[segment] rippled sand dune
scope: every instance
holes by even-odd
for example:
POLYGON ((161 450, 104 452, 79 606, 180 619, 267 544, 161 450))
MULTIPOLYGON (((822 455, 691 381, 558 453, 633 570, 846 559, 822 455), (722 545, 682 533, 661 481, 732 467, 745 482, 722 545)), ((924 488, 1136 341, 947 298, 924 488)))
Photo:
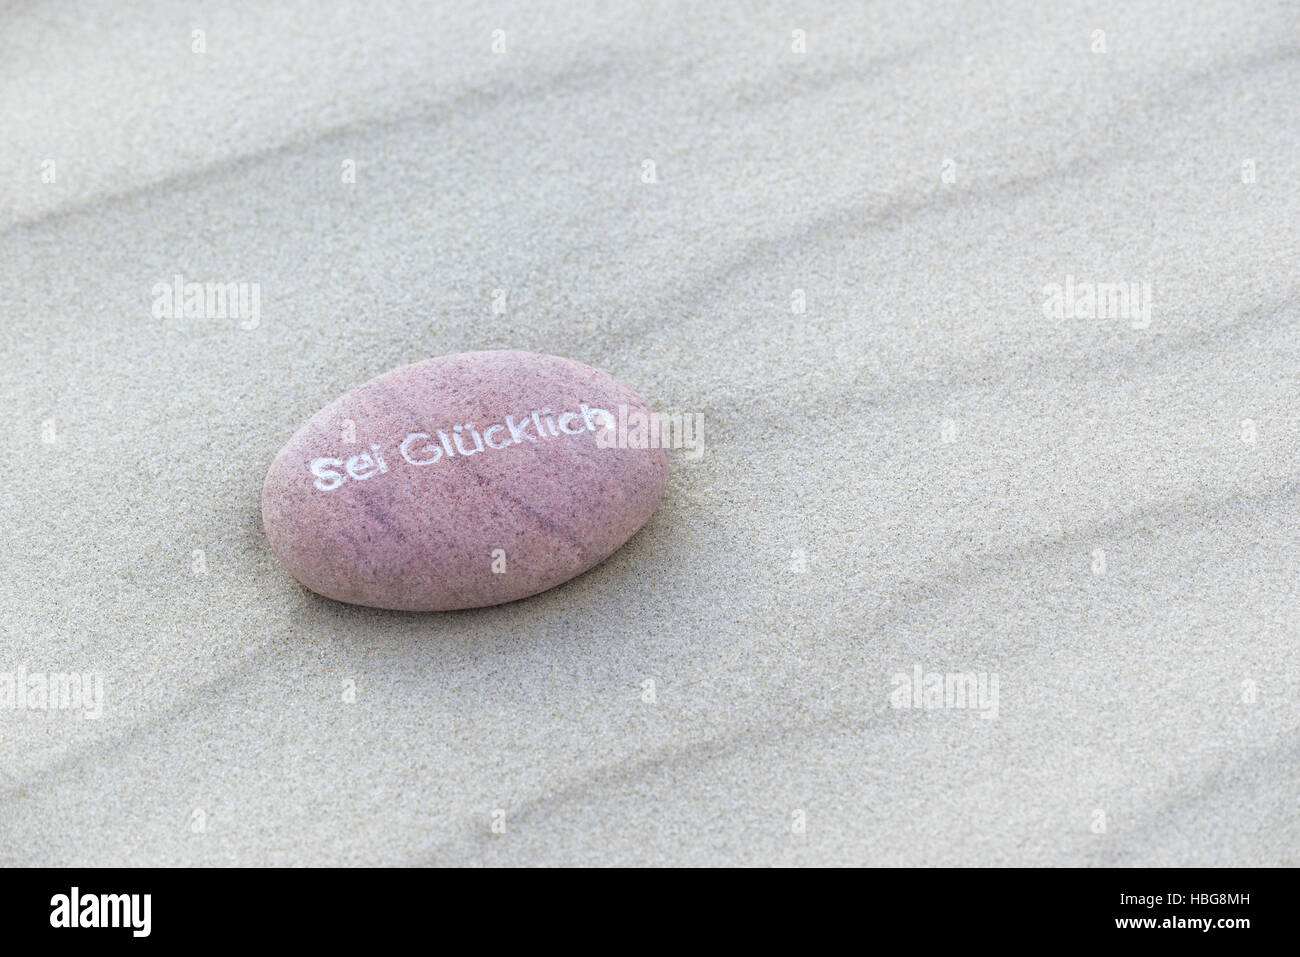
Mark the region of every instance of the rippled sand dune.
POLYGON ((0 511, 0 859, 2 864, 764 864, 1271 865, 1300 863, 1300 32, 1294 3, 653 4, 553 3, 209 6, 87 0, 0 12, 0 416, 8 442, 0 511), (338 604, 304 591, 272 558, 260 528, 259 489, 272 456, 316 409, 376 374, 433 355, 497 347, 563 354, 614 374, 667 412, 704 415, 704 454, 672 453, 668 492, 651 522, 612 559, 563 587, 515 604, 445 615, 392 613, 338 604), (205 318, 158 306, 174 279, 244 285, 243 310, 205 318), (39 707, 17 687, 76 674, 90 693, 80 708, 39 707))

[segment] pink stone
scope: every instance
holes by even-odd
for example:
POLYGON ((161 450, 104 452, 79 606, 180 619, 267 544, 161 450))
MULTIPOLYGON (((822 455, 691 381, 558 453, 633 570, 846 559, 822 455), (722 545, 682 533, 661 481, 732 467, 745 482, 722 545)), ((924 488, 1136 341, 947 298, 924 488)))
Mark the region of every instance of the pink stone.
POLYGON ((634 423, 651 412, 645 399, 608 374, 565 358, 514 351, 489 351, 441 356, 391 371, 356 388, 319 411, 290 439, 269 468, 262 495, 263 526, 273 551, 298 581, 319 594, 342 601, 389 609, 420 611, 472 608, 517 600, 556 586, 602 562, 646 523, 664 493, 668 463, 663 448, 635 448, 619 438, 620 415, 634 423))

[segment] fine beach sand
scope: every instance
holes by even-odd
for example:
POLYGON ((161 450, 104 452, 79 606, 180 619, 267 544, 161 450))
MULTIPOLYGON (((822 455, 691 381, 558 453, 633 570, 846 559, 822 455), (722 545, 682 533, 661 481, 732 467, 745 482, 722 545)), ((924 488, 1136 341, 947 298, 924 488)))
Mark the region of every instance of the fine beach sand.
POLYGON ((8 443, 0 503, 0 673, 98 673, 103 715, 0 708, 0 863, 7 865, 509 864, 1264 865, 1300 864, 1300 105, 1300 24, 1294 3, 1156 3, 720 4, 191 4, 82 2, 14 4, 0 14, 0 418, 8 443), (669 489, 651 522, 609 561, 562 587, 518 603, 454 614, 395 613, 342 605, 305 592, 271 556, 260 527, 259 492, 271 458, 310 414, 367 378, 432 355, 499 347, 565 355, 618 376, 663 411, 704 415, 704 455, 670 454, 669 489), (173 278, 259 284, 260 320, 154 317, 152 288, 173 278), (893 676, 914 670, 997 676, 998 710, 892 708, 893 676), (1045 315, 1046 287, 1071 281, 1150 284, 1150 319, 1045 315))

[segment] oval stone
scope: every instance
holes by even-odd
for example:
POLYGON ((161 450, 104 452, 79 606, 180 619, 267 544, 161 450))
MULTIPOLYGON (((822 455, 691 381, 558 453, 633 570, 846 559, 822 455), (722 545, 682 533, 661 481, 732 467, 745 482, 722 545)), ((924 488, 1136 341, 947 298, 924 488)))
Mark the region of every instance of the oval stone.
POLYGON ((388 609, 420 611, 473 608, 517 600, 559 585, 604 560, 640 529, 654 511, 667 481, 667 458, 663 448, 629 447, 628 434, 644 445, 647 429, 628 429, 651 414, 647 401, 612 376, 569 359, 515 351, 486 351, 442 356, 393 370, 354 389, 318 412, 290 439, 269 468, 262 494, 263 526, 272 549, 299 583, 331 599, 388 609))

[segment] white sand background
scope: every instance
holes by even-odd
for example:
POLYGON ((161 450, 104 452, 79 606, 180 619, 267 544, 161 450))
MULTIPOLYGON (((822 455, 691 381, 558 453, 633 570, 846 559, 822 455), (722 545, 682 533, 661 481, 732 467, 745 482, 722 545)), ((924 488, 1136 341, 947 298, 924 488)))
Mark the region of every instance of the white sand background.
POLYGON ((1268 865, 1300 863, 1300 95, 1300 10, 1294 2, 724 3, 204 4, 89 0, 8 4, 0 14, 0 417, 6 440, 0 508, 0 672, 101 674, 104 712, 0 709, 0 863, 11 865, 497 864, 1268 865), (664 411, 704 414, 706 451, 696 462, 674 452, 668 493, 647 528, 598 569, 532 600, 461 614, 395 614, 332 603, 298 587, 267 550, 258 494, 272 456, 306 417, 357 383, 427 355, 515 347, 569 356, 620 376, 664 411), (151 287, 180 273, 193 280, 260 283, 261 321, 153 318, 151 287), (893 674, 925 671, 998 675, 997 720, 968 709, 893 709, 893 674), (1151 283, 1152 321, 1044 316, 1045 285, 1081 281, 1151 283))

